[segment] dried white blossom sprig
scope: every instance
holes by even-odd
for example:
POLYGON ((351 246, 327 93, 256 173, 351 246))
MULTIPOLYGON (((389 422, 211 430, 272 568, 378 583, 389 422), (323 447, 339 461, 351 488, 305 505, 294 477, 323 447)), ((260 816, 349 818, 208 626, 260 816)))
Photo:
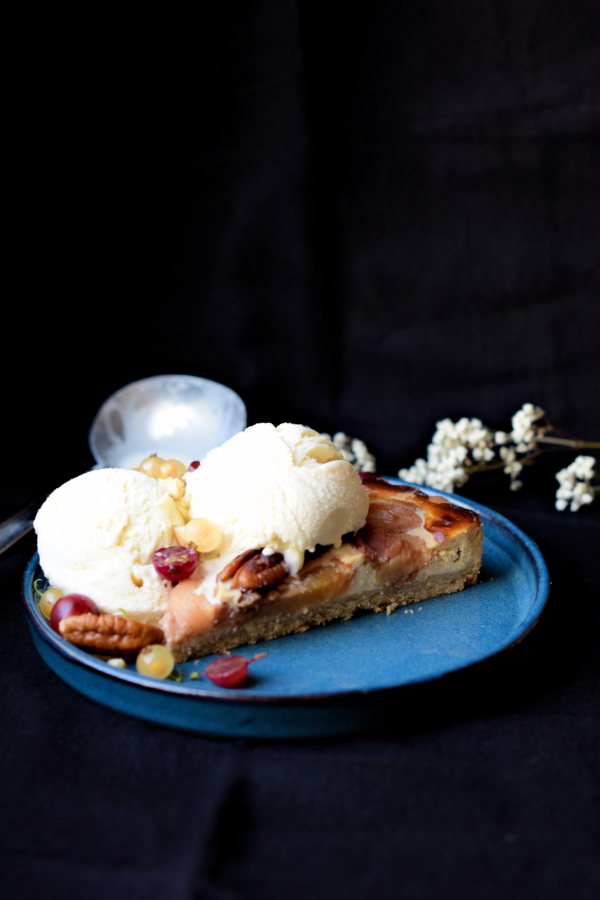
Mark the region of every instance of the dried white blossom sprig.
POLYGON ((545 431, 536 423, 545 417, 545 411, 539 407, 527 403, 511 418, 512 431, 508 434, 504 432, 496 432, 495 438, 496 444, 505 444, 511 441, 515 444, 515 450, 519 453, 525 453, 535 449, 535 444, 545 431))
POLYGON ((582 506, 593 502, 595 494, 599 492, 600 488, 591 484, 592 479, 596 474, 594 468, 596 461, 595 457, 580 455, 568 466, 558 472, 555 476, 560 485, 556 493, 556 509, 562 511, 569 507, 572 512, 576 512, 582 506))
POLYGON ((517 478, 521 472, 523 468, 523 463, 517 460, 517 452, 515 448, 510 446, 501 446, 499 450, 499 454, 503 461, 503 469, 504 473, 510 476, 510 489, 514 491, 521 489, 524 483, 517 478))
MULTIPOLYGON (((524 484, 519 478, 524 466, 532 464, 533 458, 544 452, 539 444, 553 444, 563 448, 600 447, 600 442, 585 442, 577 439, 560 437, 550 433, 557 430, 547 421, 544 410, 527 402, 511 419, 511 432, 492 431, 478 419, 461 418, 456 424, 449 419, 440 420, 427 450, 427 459, 418 458, 411 467, 402 469, 397 474, 404 480, 450 492, 463 486, 473 474, 482 471, 501 468, 510 478, 510 490, 519 490, 524 484)), ((561 485, 560 490, 572 493, 557 496, 557 509, 565 509, 569 500, 573 511, 590 502, 600 490, 589 483, 592 476, 586 477, 575 472, 592 471, 587 461, 574 470, 567 468, 557 475, 561 485), (582 479, 577 484, 571 484, 571 479, 582 479), (570 473, 562 477, 562 472, 570 473)), ((582 460, 594 462, 593 457, 577 457, 582 460)))
POLYGON ((324 432, 323 436, 331 440, 340 452, 344 459, 351 463, 358 472, 376 472, 376 459, 369 451, 366 444, 362 440, 351 437, 342 432, 338 432, 332 437, 324 432))
POLYGON ((399 470, 399 477, 407 481, 432 487, 440 490, 453 491, 455 487, 462 487, 470 477, 470 471, 476 463, 487 462, 493 459, 495 454, 493 448, 494 438, 493 433, 482 424, 481 420, 463 418, 454 424, 449 418, 438 422, 431 442, 427 449, 427 459, 417 459, 411 468, 399 470))

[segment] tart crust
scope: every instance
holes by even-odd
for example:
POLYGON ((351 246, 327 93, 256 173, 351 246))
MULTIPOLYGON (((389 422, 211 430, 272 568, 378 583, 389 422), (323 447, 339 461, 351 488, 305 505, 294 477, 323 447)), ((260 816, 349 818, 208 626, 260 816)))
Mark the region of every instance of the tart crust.
POLYGON ((481 522, 476 513, 454 505, 442 497, 431 497, 420 490, 403 485, 392 485, 376 477, 364 482, 370 501, 366 526, 336 549, 331 548, 307 562, 296 576, 289 577, 276 587, 255 594, 256 599, 247 605, 225 602, 213 604, 204 595, 193 593, 200 585, 190 582, 185 590, 174 593, 168 610, 161 622, 167 642, 177 661, 226 651, 242 645, 307 631, 311 627, 337 619, 348 619, 361 610, 392 613, 396 608, 458 591, 476 582, 481 563, 482 539, 481 522))

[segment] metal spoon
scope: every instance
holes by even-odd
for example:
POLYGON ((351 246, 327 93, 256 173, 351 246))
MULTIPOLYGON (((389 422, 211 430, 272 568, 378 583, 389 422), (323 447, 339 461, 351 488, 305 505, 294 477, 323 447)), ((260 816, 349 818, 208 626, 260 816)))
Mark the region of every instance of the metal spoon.
MULTIPOLYGON (((246 427, 247 417, 245 405, 234 391, 218 383, 198 377, 183 375, 164 375, 143 379, 127 385, 110 396, 97 412, 89 433, 89 447, 96 461, 94 468, 112 467, 134 468, 148 455, 155 453, 164 458, 176 458, 188 463, 195 459, 202 460, 211 449, 218 446, 246 427)), ((31 530, 37 509, 34 503, 0 524, 0 554, 31 530)))

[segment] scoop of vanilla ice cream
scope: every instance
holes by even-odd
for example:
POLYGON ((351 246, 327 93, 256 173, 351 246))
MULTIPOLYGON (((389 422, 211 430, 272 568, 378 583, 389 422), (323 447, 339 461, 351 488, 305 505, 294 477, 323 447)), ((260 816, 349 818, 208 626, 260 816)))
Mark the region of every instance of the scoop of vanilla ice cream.
POLYGON ((265 553, 282 552, 293 575, 302 567, 305 551, 314 549, 317 544, 339 546, 343 534, 356 531, 365 524, 369 498, 356 471, 341 455, 331 441, 309 428, 287 423, 277 426, 264 423, 251 426, 208 454, 200 467, 185 476, 191 516, 208 519, 219 526, 224 536, 221 557, 227 557, 251 548, 265 548, 265 553))
POLYGON ((101 612, 117 614, 120 608, 137 621, 156 622, 168 605, 169 583, 160 578, 151 562, 154 550, 175 544, 171 522, 178 516, 174 502, 159 481, 137 471, 107 468, 87 472, 62 485, 48 497, 38 512, 34 524, 37 535, 41 567, 49 581, 65 593, 82 593, 94 600, 101 612))

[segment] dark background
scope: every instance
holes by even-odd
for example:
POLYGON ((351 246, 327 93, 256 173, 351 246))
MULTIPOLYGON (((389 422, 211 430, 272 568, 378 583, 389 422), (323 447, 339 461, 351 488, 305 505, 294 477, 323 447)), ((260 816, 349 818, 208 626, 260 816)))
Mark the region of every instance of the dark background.
MULTIPOLYGON (((393 474, 424 451, 437 418, 468 415, 503 429, 524 401, 540 404, 555 424, 578 437, 599 440, 600 16, 596 0, 297 3, 272 0, 149 12, 134 17, 103 10, 26 22, 12 33, 19 61, 10 82, 17 113, 8 178, 15 200, 10 207, 1 367, 4 382, 0 509, 4 517, 91 465, 86 434, 96 409, 113 390, 144 376, 179 371, 214 378, 241 393, 253 421, 299 421, 330 432, 341 429, 366 439, 384 473, 393 474)), ((171 733, 99 709, 58 681, 34 652, 19 604, 19 578, 35 544, 30 537, 0 559, 0 584, 6 627, 2 697, 3 871, 23 897, 316 898, 590 898, 600 891, 598 788, 599 602, 596 573, 600 532, 595 508, 562 514, 553 509, 554 472, 574 458, 567 452, 537 462, 519 495, 508 492, 505 475, 481 476, 463 491, 509 516, 538 542, 550 564, 554 591, 542 621, 526 641, 508 653, 437 683, 401 692, 396 720, 382 734, 339 741, 286 744, 237 743, 171 733)))

